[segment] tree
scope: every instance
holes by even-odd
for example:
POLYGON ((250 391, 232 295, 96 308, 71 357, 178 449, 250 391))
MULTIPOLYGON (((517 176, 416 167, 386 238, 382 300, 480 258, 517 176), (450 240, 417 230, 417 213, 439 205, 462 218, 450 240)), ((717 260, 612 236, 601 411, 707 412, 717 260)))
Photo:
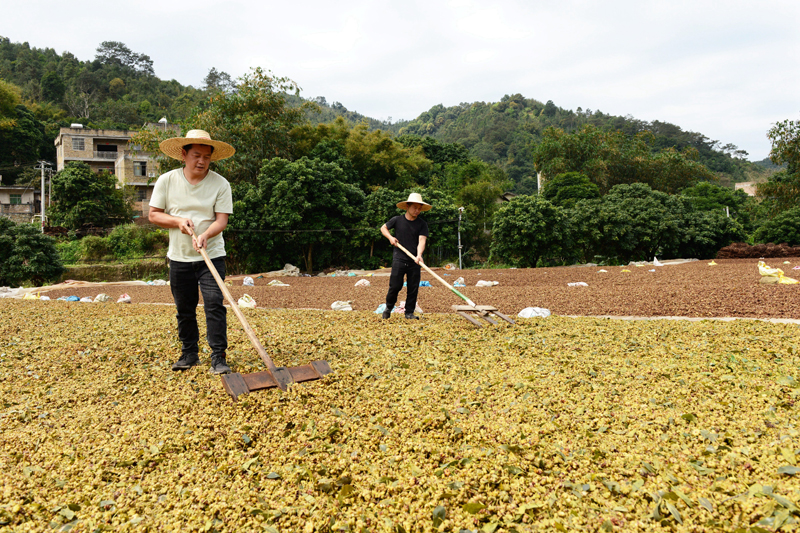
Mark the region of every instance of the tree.
POLYGON ((649 260, 663 249, 677 249, 683 236, 682 227, 686 207, 679 198, 662 192, 653 190, 646 184, 636 183, 629 185, 616 185, 601 201, 597 222, 601 232, 600 253, 609 258, 616 258, 624 262, 635 260, 649 260))
MULTIPOLYGON (((302 259, 309 274, 313 271, 315 250, 333 255, 340 254, 346 249, 347 228, 353 228, 359 217, 365 195, 356 187, 342 181, 342 171, 336 164, 305 158, 293 162, 279 157, 265 162, 258 177, 258 185, 246 184, 239 185, 236 195, 240 199, 235 202, 231 223, 231 229, 271 231, 283 236, 270 235, 270 245, 276 249, 281 243, 296 251, 302 259)), ((254 233, 249 236, 243 235, 239 237, 240 241, 251 240, 243 244, 248 266, 259 260, 258 256, 269 252, 256 242, 262 240, 262 235, 254 233)))
POLYGON ((30 168, 40 157, 45 137, 45 127, 28 108, 20 103, 19 88, 0 79, 0 166, 5 184, 14 184, 26 168, 30 168))
POLYGON ((209 132, 213 138, 230 143, 238 151, 230 158, 216 163, 217 171, 233 183, 247 182, 255 183, 264 160, 278 157, 290 158, 292 154, 289 131, 304 121, 305 106, 293 107, 287 104, 287 94, 299 95, 299 88, 291 79, 273 76, 256 67, 248 74, 242 77, 232 93, 216 92, 212 94, 204 109, 189 120, 187 129, 202 129, 209 132))
POLYGON ((72 229, 76 229, 87 223, 99 227, 108 227, 120 222, 130 222, 133 210, 124 198, 122 189, 117 189, 115 177, 105 172, 94 173, 86 163, 68 163, 65 169, 55 174, 53 178, 53 205, 50 211, 51 222, 72 229))
POLYGON ((15 126, 16 108, 21 102, 21 93, 18 87, 0 78, 0 132, 4 130, 9 130, 15 126))
POLYGON ((43 100, 59 103, 63 100, 66 90, 66 86, 61 76, 55 72, 50 71, 43 76, 40 82, 43 100))
POLYGON ((295 145, 295 157, 309 156, 317 144, 325 140, 337 140, 343 142, 346 157, 350 162, 358 180, 357 184, 366 192, 371 187, 387 187, 394 190, 402 190, 419 184, 418 177, 431 169, 431 162, 427 159, 419 146, 407 147, 393 139, 390 134, 380 130, 370 131, 365 122, 352 127, 339 117, 333 123, 314 126, 307 124, 294 129, 290 135, 295 145))
POLYGON ((786 243, 790 245, 796 246, 800 245, 800 207, 795 207, 784 211, 764 223, 754 234, 754 241, 757 243, 786 243))
POLYGON ((694 186, 686 188, 681 191, 680 195, 690 201, 694 210, 701 212, 711 212, 719 214, 728 214, 742 225, 746 230, 751 227, 749 207, 752 202, 751 198, 741 189, 735 190, 707 182, 701 182, 694 186))
POLYGON ((0 285, 10 286, 14 285, 18 286, 29 281, 41 286, 45 281, 51 281, 56 279, 65 271, 52 237, 42 234, 38 228, 31 224, 16 224, 9 219, 0 216, 0 285))
POLYGON ((785 120, 775 124, 769 131, 767 135, 771 142, 772 146, 769 156, 773 163, 777 165, 787 164, 787 173, 794 174, 800 171, 800 121, 785 120))
POLYGON ((567 238, 567 220, 562 210, 540 196, 518 196, 502 206, 495 215, 492 232, 493 240, 491 247, 490 261, 507 263, 517 267, 535 267, 542 258, 559 256, 567 238))
POLYGON ((585 175, 575 172, 569 172, 560 174, 545 182, 544 189, 541 195, 555 205, 564 208, 572 208, 578 200, 585 199, 600 198, 600 191, 598 186, 590 181, 585 175))
POLYGON ((601 199, 583 199, 575 202, 574 206, 565 210, 565 214, 568 224, 568 240, 570 246, 565 252, 566 258, 582 263, 594 262, 595 255, 599 255, 603 236, 599 224, 601 204, 601 199))
POLYGON ((211 93, 219 92, 228 93, 234 91, 236 86, 229 74, 223 71, 217 71, 216 68, 212 67, 203 81, 204 90, 211 93))
POLYGON ((665 247, 660 254, 664 257, 676 257, 706 259, 715 257, 720 249, 735 242, 742 242, 746 239, 747 235, 742 224, 720 212, 698 211, 687 211, 683 217, 681 225, 681 242, 674 247, 665 247))
POLYGON ((144 54, 137 54, 132 51, 123 43, 114 41, 103 41, 96 50, 96 55, 95 60, 103 64, 120 67, 134 73, 154 76, 153 63, 150 57, 144 54))
POLYGON ((785 169, 772 175, 766 183, 757 184, 757 195, 771 202, 772 208, 771 213, 774 215, 793 208, 800 203, 800 121, 785 120, 777 123, 769 131, 767 136, 773 144, 769 157, 775 165, 786 165, 785 169))
POLYGON ((620 184, 645 183, 657 190, 674 193, 699 181, 716 181, 716 176, 704 166, 694 161, 696 150, 688 147, 680 153, 669 147, 653 155, 650 146, 654 138, 651 132, 642 132, 629 136, 620 131, 605 131, 587 124, 580 130, 571 134, 551 126, 544 131, 542 141, 534 150, 533 157, 536 170, 548 178, 567 172, 578 172, 585 175, 600 188, 601 194, 605 194, 614 186, 620 184))

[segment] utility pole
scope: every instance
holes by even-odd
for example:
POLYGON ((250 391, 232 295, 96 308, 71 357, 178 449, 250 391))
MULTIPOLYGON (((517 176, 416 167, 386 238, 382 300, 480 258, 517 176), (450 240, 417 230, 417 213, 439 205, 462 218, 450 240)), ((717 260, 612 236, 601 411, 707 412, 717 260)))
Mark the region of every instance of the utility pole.
POLYGON ((45 168, 51 164, 48 162, 41 160, 39 161, 41 173, 41 188, 40 192, 41 210, 41 232, 44 233, 45 221, 45 168))
POLYGON ((463 269, 462 268, 462 255, 461 232, 461 224, 462 214, 464 210, 464 207, 458 207, 459 214, 458 233, 458 242, 459 264, 459 270, 463 269))

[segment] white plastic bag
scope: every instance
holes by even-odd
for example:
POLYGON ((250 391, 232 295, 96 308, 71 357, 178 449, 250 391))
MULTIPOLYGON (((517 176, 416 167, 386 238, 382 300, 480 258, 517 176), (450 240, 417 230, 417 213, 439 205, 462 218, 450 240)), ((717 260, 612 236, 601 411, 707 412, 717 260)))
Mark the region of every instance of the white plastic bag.
POLYGON ((352 305, 352 301, 336 301, 331 304, 331 308, 336 311, 353 311, 352 305))
POLYGON ((798 281, 792 278, 786 277, 781 269, 775 268, 771 268, 764 263, 764 261, 759 261, 758 266, 759 272, 762 276, 760 282, 763 283, 792 284, 798 284, 798 281))
POLYGON ((290 286, 290 285, 279 280, 272 280, 266 285, 271 286, 275 286, 286 287, 290 286))
POLYGON ((256 308, 256 302, 249 294, 245 294, 237 301, 238 307, 251 308, 256 308))
POLYGON ((94 298, 94 302, 107 302, 112 300, 112 298, 108 295, 104 293, 100 293, 94 298))
POLYGON ((488 287, 495 286, 499 284, 500 283, 496 281, 480 280, 476 283, 476 287, 488 287))
POLYGON ((254 281, 252 277, 251 277, 248 276, 243 279, 243 286, 254 286, 254 281))
POLYGON ((589 285, 585 282, 570 282, 569 281, 568 286, 573 287, 585 287, 589 285))
POLYGON ((525 318, 529 318, 538 317, 545 318, 550 316, 551 314, 550 310, 545 308, 531 307, 527 307, 518 313, 518 317, 525 318))
POLYGON ((363 279, 360 280, 355 283, 356 288, 357 287, 368 287, 371 285, 370 284, 369 280, 363 279))
POLYGON ((655 255, 654 258, 653 265, 656 266, 664 266, 664 264, 659 261, 655 255))
POLYGON ((93 301, 93 299, 92 298, 87 296, 88 297, 84 297, 80 298, 80 302, 87 303, 92 303, 93 301))
POLYGON ((118 298, 117 303, 125 303, 129 304, 132 303, 131 297, 126 293, 124 293, 118 298))

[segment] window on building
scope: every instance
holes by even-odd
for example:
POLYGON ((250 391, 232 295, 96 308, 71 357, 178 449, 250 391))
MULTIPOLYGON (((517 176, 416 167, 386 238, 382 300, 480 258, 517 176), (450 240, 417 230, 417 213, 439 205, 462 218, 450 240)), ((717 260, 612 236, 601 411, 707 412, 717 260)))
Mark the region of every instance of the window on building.
POLYGON ((134 176, 143 177, 147 175, 147 166, 146 162, 134 162, 134 176))
POLYGON ((15 205, 21 205, 22 203, 22 195, 20 194, 10 194, 10 204, 15 205))
POLYGON ((144 188, 137 188, 136 191, 135 201, 140 202, 144 201, 146 198, 146 194, 147 190, 144 188))
POLYGON ((84 138, 77 137, 73 137, 72 140, 72 149, 76 151, 81 151, 85 150, 85 147, 84 138))

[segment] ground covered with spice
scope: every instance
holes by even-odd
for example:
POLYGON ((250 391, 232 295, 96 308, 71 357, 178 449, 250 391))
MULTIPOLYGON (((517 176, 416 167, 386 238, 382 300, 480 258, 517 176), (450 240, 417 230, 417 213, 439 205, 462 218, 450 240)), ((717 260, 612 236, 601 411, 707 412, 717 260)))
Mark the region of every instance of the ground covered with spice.
MULTIPOLYGON (((660 266, 649 264, 607 267, 590 266, 525 269, 434 271, 451 285, 458 277, 463 277, 466 287, 457 289, 477 304, 496 306, 500 312, 512 316, 527 307, 546 308, 559 315, 668 316, 713 317, 767 317, 800 319, 800 285, 768 285, 759 283, 758 259, 720 259, 709 265, 710 261, 696 261, 660 266), (493 287, 475 287, 480 280, 499 282, 493 287), (568 286, 582 281, 588 286, 568 286)), ((255 298, 258 308, 329 309, 333 301, 351 301, 354 310, 373 311, 384 302, 389 283, 389 276, 377 275, 371 277, 355 276, 254 278, 255 287, 242 287, 242 275, 231 278, 231 293, 237 299, 246 293, 255 298), (361 279, 369 281, 370 287, 358 287, 354 284, 361 279), (268 286, 275 279, 290 286, 268 286)), ((134 303, 173 303, 169 287, 92 285, 47 292, 51 298, 74 295, 94 297, 102 291, 116 300, 123 293, 129 294, 134 303)), ((465 303, 424 270, 421 278, 432 286, 420 288, 418 304, 425 313, 451 312, 451 306, 465 303)), ((768 266, 782 269, 788 277, 800 278, 800 270, 793 270, 800 262, 798 258, 768 259, 768 266)), ((405 300, 405 290, 401 290, 399 300, 405 300)))
MULTIPOLYGON (((797 324, 759 321, 634 321, 564 315, 734 316, 798 318, 798 285, 761 285, 754 260, 718 260, 657 267, 592 267, 522 270, 449 272, 448 280, 464 275, 467 296, 512 314, 527 306, 548 307, 555 315, 479 329, 447 310, 455 298, 444 288, 421 288, 421 321, 383 320, 373 313, 388 287, 388 277, 279 278, 291 287, 267 287, 270 278, 258 279, 255 289, 232 284, 234 295, 253 294, 260 308, 243 310, 259 339, 278 365, 293 366, 324 358, 335 372, 321 380, 296 385, 287 392, 263 390, 232 401, 208 370, 208 348, 201 342, 202 365, 178 374, 169 368, 180 352, 172 306, 0 299, 0 531, 183 531, 352 532, 473 531, 797 531, 800 518, 800 373, 800 332, 797 324), (334 300, 353 300, 356 312, 285 309, 292 307, 326 308, 334 300), (479 279, 499 281, 496 287, 474 288, 479 279), (371 288, 353 287, 358 278, 371 280, 371 288), (566 286, 583 280, 588 287, 566 286)), ((236 372, 262 372, 264 365, 229 311, 229 362, 236 372)), ((169 287, 113 288, 130 294, 134 302, 170 302, 169 287)), ((772 260, 790 275, 792 267, 772 260)), ((91 286, 85 296, 102 292, 91 286)))

